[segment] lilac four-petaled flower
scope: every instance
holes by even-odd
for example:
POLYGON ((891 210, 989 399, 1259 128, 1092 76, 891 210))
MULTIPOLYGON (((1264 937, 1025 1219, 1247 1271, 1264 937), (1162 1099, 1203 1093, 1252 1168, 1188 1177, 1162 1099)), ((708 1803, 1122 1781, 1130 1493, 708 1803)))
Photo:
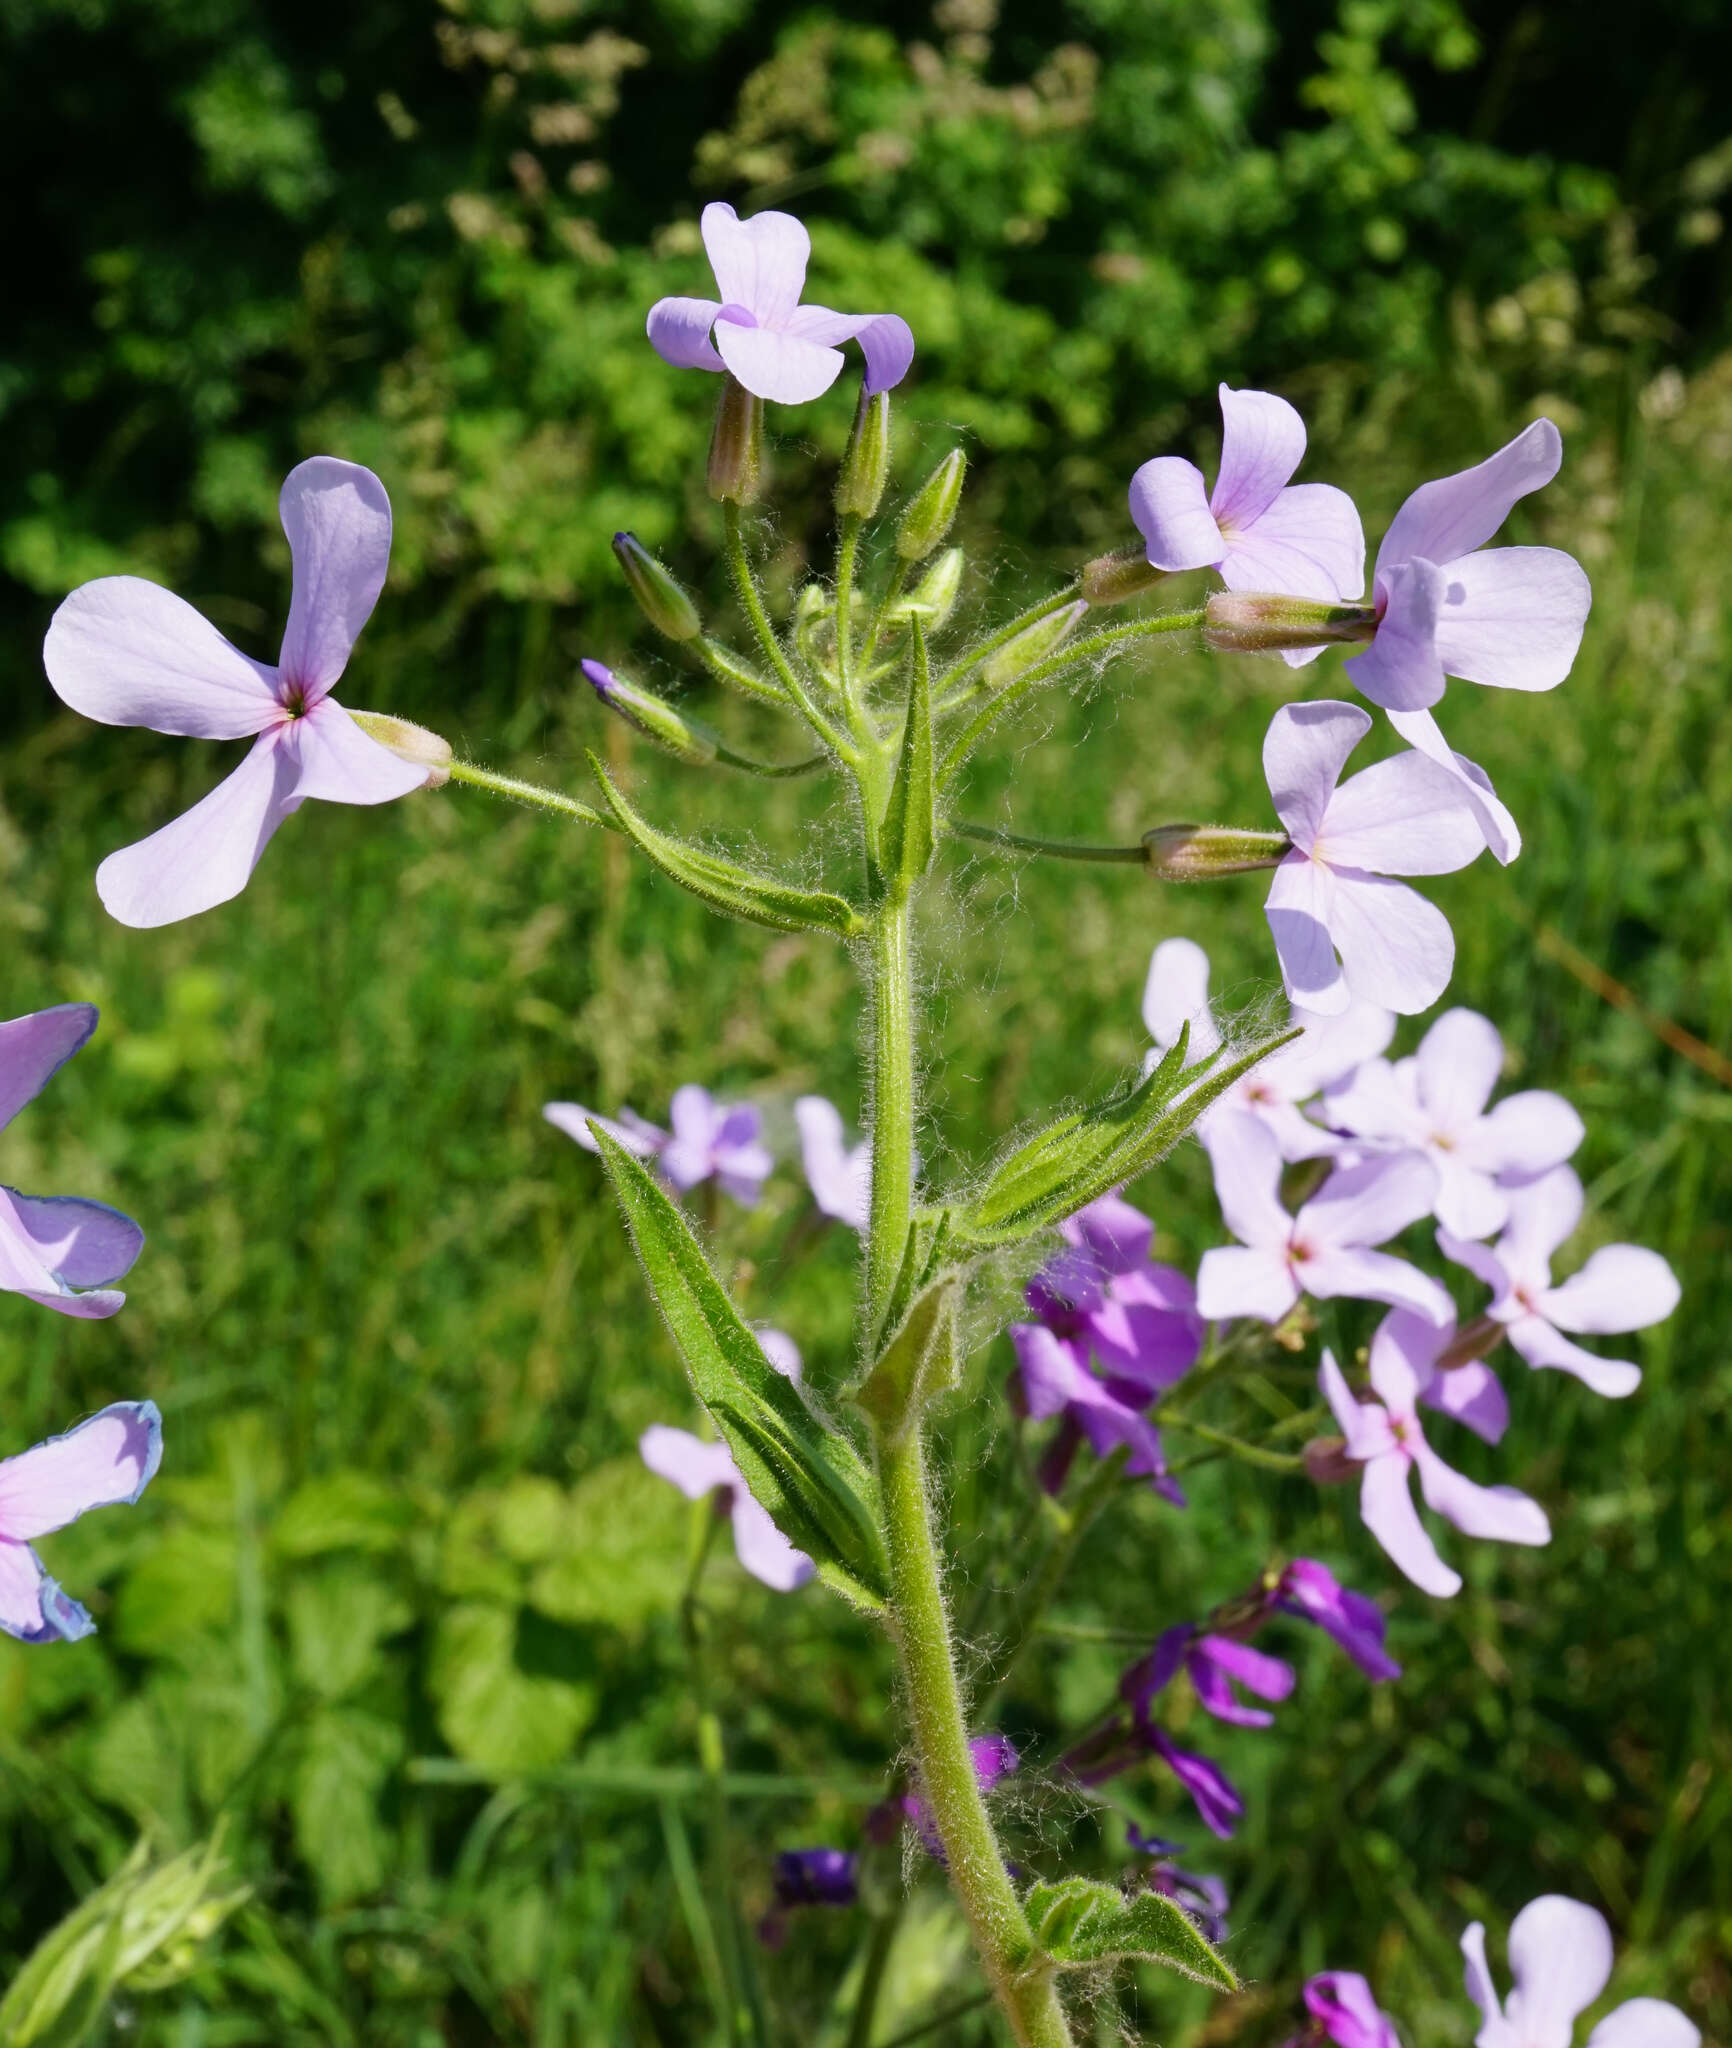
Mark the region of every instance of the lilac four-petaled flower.
MULTIPOLYGON (((1575 2022, 1602 1995, 1611 1973, 1614 1952, 1606 1919, 1593 1908, 1563 1895, 1544 1895, 1528 1903, 1510 1925, 1508 1952, 1513 1989, 1501 2003, 1486 1960, 1484 1924, 1475 1921, 1461 1938, 1467 1991, 1483 2016, 1475 2048, 1571 2048, 1575 2022)), ((1698 2048, 1700 2033, 1684 2013, 1666 2001, 1640 1996, 1611 2009, 1591 2030, 1584 2048, 1698 2048)))
POLYGON ((657 1424, 645 1429, 638 1443, 644 1465, 695 1501, 712 1495, 731 1520, 736 1553, 745 1570, 775 1591, 794 1591, 814 1577, 814 1562, 790 1543, 750 1492, 725 1444, 705 1441, 680 1428, 657 1424))
POLYGON ((754 1105, 722 1103, 700 1084, 688 1083, 676 1090, 670 1105, 670 1130, 655 1125, 627 1108, 611 1119, 598 1116, 579 1103, 554 1102, 544 1105, 543 1117, 590 1152, 598 1150, 589 1126, 594 1123, 636 1157, 655 1161, 663 1177, 682 1194, 713 1178, 724 1192, 746 1207, 755 1206, 775 1161, 761 1141, 761 1117, 754 1105))
POLYGON ((717 201, 703 208, 701 232, 720 295, 719 301, 669 296, 657 302, 648 314, 647 335, 659 355, 672 366, 728 373, 759 399, 792 404, 814 399, 829 388, 844 366, 839 344, 857 339, 865 357, 865 391, 870 396, 894 387, 907 374, 915 349, 908 323, 896 314, 844 315, 821 306, 801 304, 811 240, 803 224, 788 214, 768 210, 741 222, 732 206, 717 201))
POLYGON ((802 1165, 815 1204, 819 1212, 858 1231, 866 1230, 870 1211, 871 1149, 869 1138, 848 1146, 841 1112, 823 1096, 805 1095, 794 1101, 794 1115, 801 1145, 802 1165))
POLYGON ((281 489, 279 509, 294 564, 289 616, 275 667, 241 653, 192 607, 160 586, 130 575, 103 578, 74 589, 54 615, 43 650, 48 677, 63 702, 98 722, 208 739, 252 738, 253 748, 227 779, 173 823, 102 861, 95 880, 103 904, 120 923, 148 929, 191 916, 239 895, 276 828, 308 798, 372 806, 405 795, 428 782, 430 767, 404 760, 370 737, 331 696, 385 582, 391 539, 391 511, 384 487, 370 470, 334 457, 315 457, 294 468, 281 489))

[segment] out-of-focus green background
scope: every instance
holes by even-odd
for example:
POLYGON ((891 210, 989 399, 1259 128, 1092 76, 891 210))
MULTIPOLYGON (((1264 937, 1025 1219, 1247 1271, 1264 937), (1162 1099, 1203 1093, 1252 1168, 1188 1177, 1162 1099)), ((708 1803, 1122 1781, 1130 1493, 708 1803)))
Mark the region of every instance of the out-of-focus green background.
MULTIPOLYGON (((1732 172, 1723 96, 1732 32, 1719 8, 1363 0, 976 0, 802 8, 774 0, 0 0, 11 262, 0 326, 1 1008, 98 1000, 100 1036, 1 1141, 6 1182, 115 1200, 151 1233, 122 1315, 92 1326, 4 1297, 2 1452, 123 1395, 161 1401, 169 1452, 150 1495, 44 1546, 103 1632, 74 1649, 0 1645, 0 1971, 10 1968, 145 1833, 162 1852, 223 1832, 252 1898, 176 1987, 125 1991, 104 2027, 151 2044, 704 2042, 714 2031, 688 1863, 708 1848, 678 1607, 692 1523, 632 1449, 644 1425, 695 1419, 669 1347, 644 1307, 596 1166, 540 1120, 549 1096, 660 1113, 682 1079, 762 1102, 783 1160, 761 1212, 719 1222, 749 1312, 792 1331, 819 1386, 847 1373, 851 1242, 783 1256, 801 1204, 788 1104, 816 1088, 859 1115, 855 990, 835 948, 716 924, 596 836, 452 792, 368 814, 315 804, 285 828, 240 902, 164 933, 124 932, 99 911, 91 870, 210 785, 225 750, 89 728, 59 713, 39 670, 41 628, 73 583, 124 568, 168 581, 267 658, 286 595, 275 486, 298 456, 340 451, 381 471, 398 515, 393 582, 351 665, 347 699, 426 718, 480 757, 575 789, 598 741, 654 813, 809 857, 844 832, 822 786, 723 786, 647 756, 572 677, 584 651, 672 680, 614 582, 607 538, 632 525, 727 614, 699 475, 712 383, 659 366, 640 336, 647 301, 706 283, 694 220, 704 198, 795 208, 814 228, 813 296, 910 317, 921 349, 898 413, 904 482, 960 438, 975 463, 966 618, 989 618, 1096 548, 1124 544, 1128 469, 1163 449, 1210 453, 1216 378, 1284 390, 1312 421, 1312 469, 1352 488, 1374 533, 1412 483, 1483 454, 1542 409, 1566 429, 1565 475, 1515 528, 1575 550, 1597 586, 1584 656, 1561 692, 1532 702, 1454 687, 1447 722, 1523 819, 1527 853, 1435 885, 1459 935, 1453 993, 1503 1028, 1512 1082, 1565 1089, 1587 1117, 1585 1248, 1624 1235, 1663 1249, 1686 1286, 1628 1404, 1516 1372, 1510 1437, 1460 1462, 1536 1492, 1557 1532, 1539 1553, 1448 1540, 1468 1586, 1445 1605, 1400 1584, 1339 1494, 1210 1464, 1184 1517, 1138 1493, 1103 1522, 1003 1721, 1032 1750, 1097 1712, 1132 1641, 1233 1591, 1276 1550, 1316 1554, 1392 1602, 1403 1684, 1374 1692, 1323 1643, 1286 1639, 1303 1675, 1272 1736, 1195 1727, 1247 1790, 1247 1825, 1220 1848, 1153 1776, 1126 1796, 1229 1883, 1247 1998, 1217 2012, 1153 1979, 1120 1987, 1119 2021, 1148 2040, 1283 2039, 1304 1971, 1360 1967, 1424 2048, 1469 2038, 1455 1939, 1549 1889, 1595 1900, 1619 1931, 1618 1992, 1670 1995, 1721 2041, 1732 2031, 1732 1528, 1725 1505, 1731 1091, 1590 985, 1595 970, 1710 1047, 1732 1053, 1727 594, 1732 408, 1722 207, 1732 172)), ((958 1172, 1047 1102, 1105 1086, 1144 1050, 1136 1003, 1150 946, 1179 930, 1203 938, 1234 1003, 1273 978, 1255 884, 1163 896, 1130 870, 1023 869, 951 859, 930 923, 928 1170, 958 1172)), ((817 1590, 777 1599, 722 1563, 707 1582, 731 1767, 803 1782, 736 1801, 729 1884, 751 1923, 777 1847, 856 1841, 898 1743, 885 1645, 817 1590)), ((1172 815, 1264 820, 1256 746, 1288 671, 1197 655, 1126 663, 1083 697, 1042 703, 967 796, 971 812, 1058 834, 1125 837, 1172 815)), ((966 1579, 990 1591, 1023 1500, 995 1346, 945 1431, 966 1579)), ((760 1963, 777 2041, 842 2040, 867 1917, 810 1913, 760 1963)), ((782 417, 769 579, 784 602, 818 555, 847 387, 782 417)), ((928 1871, 900 1934, 874 2040, 885 2042, 973 1988, 959 1928, 928 1871)), ((1121 1841, 1036 1786, 1010 1815, 1023 1866, 1112 1868, 1121 1841)), ((1137 1191, 1183 1259, 1220 1236, 1194 1148, 1137 1191)), ((693 703, 766 751, 792 738, 694 688, 693 703)), ((927 2038, 987 2041, 978 2017, 927 2038)))

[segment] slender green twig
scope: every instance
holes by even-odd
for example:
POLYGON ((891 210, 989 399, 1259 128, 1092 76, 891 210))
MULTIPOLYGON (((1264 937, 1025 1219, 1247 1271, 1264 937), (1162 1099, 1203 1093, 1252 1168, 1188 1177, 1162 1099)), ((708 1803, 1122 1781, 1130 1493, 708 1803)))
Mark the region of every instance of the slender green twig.
POLYGON ((875 1917, 863 1961, 860 1987, 850 2019, 845 2048, 871 2048, 878 2003, 902 1915, 902 1903, 900 1897, 890 1908, 875 1917))
POLYGON ((1266 1470, 1283 1473, 1303 1472, 1304 1462, 1300 1455, 1273 1452, 1162 1407, 1153 1411, 1153 1418, 1160 1426, 1176 1429, 1194 1436, 1227 1454, 1266 1470))
POLYGON ((517 778, 501 775, 469 763, 453 760, 449 765, 450 779, 454 782, 476 787, 521 803, 613 831, 620 829, 613 820, 583 801, 517 778))
POLYGON ((890 2037, 880 2048, 910 2048, 912 2044, 928 2039, 942 2028, 991 2003, 993 1994, 989 1991, 972 1995, 940 2009, 921 2022, 890 2037))
POLYGON ((1148 849, 1140 843, 1130 847, 1080 845, 1016 833, 1008 830, 959 820, 949 820, 944 827, 946 836, 1000 847, 1010 851, 1079 862, 1148 865, 1148 849))
POLYGON ((841 734, 817 706, 782 649, 767 614, 745 546, 739 504, 730 501, 723 504, 726 549, 736 592, 763 652, 787 695, 826 745, 851 764, 858 758, 851 742, 841 734))
POLYGON ((785 706, 786 699, 782 690, 758 677, 743 663, 707 635, 702 635, 688 643, 718 679, 747 695, 769 704, 785 706))
POLYGON ((730 2044, 736 2039, 733 2005, 725 1978, 715 1929, 705 1900, 682 1816, 672 1800, 663 1800, 659 1810, 669 1869, 719 2027, 730 2044))
POLYGON ((739 754, 724 744, 717 748, 716 759, 723 764, 765 779, 782 779, 804 776, 828 766, 830 757, 824 753, 815 754, 790 763, 770 763, 739 754))

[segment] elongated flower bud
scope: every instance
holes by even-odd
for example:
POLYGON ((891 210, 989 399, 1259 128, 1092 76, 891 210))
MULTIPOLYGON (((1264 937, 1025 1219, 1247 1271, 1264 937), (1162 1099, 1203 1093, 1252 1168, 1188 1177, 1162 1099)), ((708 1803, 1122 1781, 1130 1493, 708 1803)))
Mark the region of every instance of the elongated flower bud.
POLYGON ((604 704, 624 718, 626 722, 676 756, 696 765, 707 765, 716 759, 721 737, 708 726, 681 713, 663 699, 626 681, 600 662, 587 659, 580 664, 583 672, 604 704))
POLYGON ((1211 594, 1205 606, 1204 643, 1222 652, 1268 653, 1371 640, 1379 620, 1373 606, 1335 605, 1276 595, 1222 591, 1211 594))
POLYGON ((709 494, 718 502, 751 503, 757 496, 761 479, 763 436, 763 403, 730 375, 725 378, 712 435, 707 478, 709 494))
POLYGON ((1194 882, 1276 866, 1292 849, 1291 841, 1281 834, 1215 826, 1176 824, 1155 828, 1142 835, 1150 869, 1157 879, 1169 882, 1194 882))
POLYGON ((981 667, 981 687, 988 692, 994 692, 1013 682, 1052 654, 1069 634, 1089 609, 1087 602, 1079 600, 1028 626, 995 652, 981 667))
POLYGON ((1338 1435, 1309 1440, 1303 1447, 1302 1458, 1307 1477, 1320 1486, 1344 1483, 1359 1476, 1361 1464, 1346 1455, 1345 1439, 1338 1435))
POLYGON ((955 448, 942 461, 907 506, 897 527, 896 546, 898 554, 908 561, 919 561, 939 546, 948 535, 958 507, 967 465, 964 453, 955 448))
POLYGON ((929 635, 948 618, 958 598, 965 562, 964 550, 958 546, 941 551, 915 586, 891 612, 892 622, 904 624, 913 616, 918 615, 929 635))
POLYGON ((450 780, 449 769, 454 750, 443 737, 419 725, 389 715, 350 709, 348 715, 368 736, 400 758, 413 764, 425 765, 431 770, 425 787, 439 788, 450 780))
POLYGON ((1484 1359, 1503 1342, 1506 1335, 1506 1327, 1489 1316, 1481 1315, 1461 1326, 1448 1346, 1440 1352, 1435 1361, 1438 1368, 1446 1372, 1484 1359))
POLYGON ((838 481, 835 502, 839 515, 869 517, 876 515, 885 488, 890 450, 890 399, 888 390, 869 397, 863 391, 838 481))
POLYGON ((1084 566, 1080 576, 1081 593, 1091 605, 1099 607, 1124 602, 1146 593, 1164 580, 1167 572, 1154 567, 1140 548, 1096 557, 1084 566))
POLYGON ((698 637, 703 623, 689 594, 662 564, 628 530, 615 533, 611 547, 642 614, 655 630, 677 643, 698 637))

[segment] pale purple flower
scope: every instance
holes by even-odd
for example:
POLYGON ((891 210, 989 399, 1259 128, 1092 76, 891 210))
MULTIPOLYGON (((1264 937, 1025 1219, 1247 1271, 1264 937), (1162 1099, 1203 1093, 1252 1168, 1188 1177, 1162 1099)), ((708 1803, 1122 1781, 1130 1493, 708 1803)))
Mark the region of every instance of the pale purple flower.
POLYGON ((98 722, 210 739, 254 738, 251 751, 227 779, 175 822, 105 859, 97 871, 97 893, 112 916, 131 927, 157 927, 207 910, 239 895, 276 828, 307 798, 370 805, 401 797, 428 782, 430 767, 406 761, 367 735, 330 695, 385 582, 391 537, 390 503, 379 479, 363 466, 317 456, 296 466, 283 485, 278 508, 294 562, 290 609, 276 667, 245 656, 187 603, 153 583, 129 575, 98 579, 71 592, 54 615, 43 650, 48 677, 63 702, 98 722))
POLYGON ((1386 1618, 1376 1601, 1340 1584, 1326 1566, 1315 1560, 1300 1558, 1288 1564, 1274 1590, 1271 1603, 1278 1610, 1324 1629, 1374 1683, 1400 1678, 1401 1668, 1385 1651, 1386 1618))
POLYGON ((1392 2021, 1377 2005, 1365 1977, 1353 1972, 1326 1972, 1313 1977, 1304 1985, 1303 2000, 1319 2031, 1339 2048, 1400 2048, 1399 2037, 1392 2021))
POLYGON ((1244 1811, 1244 1802, 1219 1766, 1202 1755, 1181 1750, 1157 1726, 1146 1729, 1146 1743, 1167 1764, 1191 1798, 1202 1820, 1219 1838, 1230 1838, 1244 1811))
POLYGON ((802 1384, 803 1366, 801 1354, 795 1342, 787 1333, 768 1325, 754 1325, 754 1333, 762 1349, 776 1371, 796 1385, 802 1384))
POLYGON ((1274 806, 1294 847, 1274 870, 1265 910, 1289 997, 1308 1010, 1334 1015, 1356 998, 1406 1015, 1427 1009, 1443 993, 1453 968, 1454 940, 1442 912, 1394 876, 1444 874, 1467 866, 1486 845, 1480 818, 1456 779, 1422 754, 1412 750, 1372 765, 1337 787, 1345 761, 1373 722, 1363 711, 1344 703, 1324 700, 1281 707, 1269 727, 1262 756, 1274 806))
POLYGON ((159 1467, 162 1447, 160 1413, 152 1401, 113 1404, 65 1433, 0 1463, 0 1629, 25 1642, 77 1640, 93 1632, 95 1625, 83 1607, 69 1597, 46 1572, 31 1541, 64 1528, 95 1507, 135 1503, 159 1467))
POLYGON ((1399 509, 1378 551, 1371 582, 1378 625, 1369 646, 1344 664, 1355 686, 1371 700, 1397 713, 1426 709, 1442 697, 1447 676, 1496 687, 1542 692, 1565 679, 1579 647, 1592 596, 1588 579, 1572 556, 1544 547, 1485 548, 1520 498, 1551 481, 1562 463, 1561 437, 1552 422, 1541 419, 1475 468, 1420 486, 1399 509))
POLYGON ((799 404, 823 394, 844 367, 839 344, 855 338, 865 357, 865 391, 869 397, 899 384, 912 362, 915 344, 907 322, 896 314, 842 315, 820 306, 799 304, 811 248, 806 228, 791 215, 767 210, 741 222, 732 206, 715 201, 702 210, 701 232, 720 295, 720 301, 673 297, 658 300, 648 315, 647 332, 655 351, 672 366, 731 373, 744 388, 763 400, 799 404))
POLYGON ((1487 773, 1480 765, 1452 748, 1429 710, 1400 711, 1391 709, 1385 713, 1391 726, 1406 743, 1437 765, 1457 783, 1460 791, 1479 821, 1489 850, 1500 864, 1508 866, 1521 853, 1522 836, 1513 816, 1499 798, 1487 773))
POLYGON ((1363 1466, 1360 1501, 1363 1522, 1396 1565, 1422 1590, 1448 1598, 1460 1589, 1460 1576, 1443 1562, 1421 1521, 1409 1490, 1409 1471, 1417 1470, 1425 1503, 1468 1536, 1538 1546, 1550 1541, 1549 1522, 1538 1504, 1512 1487, 1482 1487, 1446 1465, 1426 1442, 1418 1412, 1421 1381, 1387 1320, 1373 1337, 1368 1371, 1376 1400, 1356 1401, 1328 1349, 1322 1355, 1318 1381, 1345 1439, 1345 1455, 1363 1466))
POLYGON ((1183 1666, 1201 1704, 1213 1716, 1232 1725, 1270 1727, 1275 1717, 1264 1709, 1245 1705, 1232 1690, 1236 1684, 1265 1701, 1278 1703, 1291 1695, 1296 1675, 1289 1664, 1230 1637, 1201 1631, 1192 1624, 1180 1623, 1164 1631, 1149 1654, 1122 1675, 1118 1689, 1139 1721, 1147 1721, 1151 1702, 1183 1666))
MULTIPOLYGON (((1501 2006, 1486 1960, 1484 1924, 1473 1922, 1462 1935, 1466 1989, 1484 2017, 1475 2048, 1571 2048, 1576 2019, 1600 1997, 1611 1974, 1613 1951, 1607 1922, 1592 1906, 1558 1895, 1544 1895, 1528 1903, 1511 1924, 1508 1949, 1513 1988, 1501 2006)), ((1699 2048, 1700 2032, 1678 2007, 1647 1997, 1628 2000, 1605 2015, 1588 2034, 1586 2048, 1699 2048)))
POLYGON ((1395 1309, 1383 1322, 1388 1341, 1398 1346, 1420 1384, 1422 1404, 1466 1426, 1488 1443, 1496 1446, 1507 1429, 1509 1416, 1508 1398, 1496 1373, 1480 1358, 1444 1369, 1438 1361, 1457 1341, 1459 1333, 1453 1322, 1438 1326, 1405 1310, 1395 1309))
MULTIPOLYGON (((110 1316, 122 1306, 126 1297, 111 1285, 131 1268, 145 1242, 136 1222, 103 1203, 76 1197, 30 1197, 0 1185, 0 1289, 15 1292, 66 1315, 88 1320, 110 1316)), ((0 1129, 41 1092, 53 1075, 86 1044, 98 1025, 98 1010, 89 1004, 65 1004, 0 1022, 0 1129)))
POLYGON ((814 1562, 790 1543, 746 1486, 725 1443, 704 1441, 682 1429, 657 1424, 646 1429, 639 1440, 640 1455, 648 1469, 677 1486, 689 1499, 700 1500, 714 1493, 731 1518, 736 1552, 745 1570, 775 1591, 793 1591, 814 1577, 814 1562))
POLYGON ((588 1126, 593 1121, 636 1157, 655 1160, 663 1177, 682 1194, 713 1177, 723 1190, 744 1206, 754 1206, 775 1161, 760 1140, 761 1118, 754 1105, 725 1105, 699 1084, 689 1083, 676 1090, 670 1106, 671 1131, 661 1129, 627 1108, 615 1119, 601 1118, 579 1103, 555 1102, 544 1105, 543 1117, 587 1150, 598 1151, 588 1126))
MULTIPOLYGON (((1301 1106, 1386 1047, 1396 1026, 1392 1012, 1370 1003, 1352 1002, 1332 1017, 1292 1006, 1288 1023, 1302 1028, 1304 1036, 1263 1059, 1207 1107, 1195 1128, 1202 1132, 1211 1118, 1237 1110, 1257 1117, 1268 1126, 1287 1161, 1328 1156, 1340 1149, 1340 1138, 1303 1114, 1301 1106)), ((1155 946, 1145 984, 1142 1015, 1156 1048, 1145 1060, 1145 1073, 1178 1039, 1180 1029, 1188 1022, 1187 1065, 1217 1049, 1222 1039, 1208 1004, 1209 962, 1202 948, 1189 939, 1173 938, 1155 946)))
MULTIPOLYGON (((1268 592, 1331 603, 1358 599, 1364 588, 1365 543, 1360 519, 1348 495, 1333 486, 1288 484, 1304 455, 1307 436, 1299 413, 1283 399, 1264 392, 1233 389, 1219 385, 1223 427, 1220 469, 1211 495, 1197 466, 1179 457, 1159 457, 1139 467, 1129 486, 1130 515, 1144 538, 1150 564, 1167 572, 1214 567, 1231 590, 1268 592)), ((1312 660, 1321 648, 1293 651, 1286 657, 1294 666, 1312 660)))
POLYGON ((1440 1231, 1437 1239, 1443 1252, 1495 1291, 1487 1312, 1530 1366, 1568 1371, 1601 1395, 1618 1398, 1632 1393, 1642 1377, 1634 1363, 1603 1359, 1561 1334, 1622 1334, 1650 1326, 1670 1316, 1680 1297, 1679 1283, 1665 1259, 1651 1250, 1623 1243, 1600 1247, 1572 1277, 1553 1287, 1550 1259, 1577 1228, 1583 1208, 1582 1185, 1570 1167, 1560 1165, 1527 1185, 1509 1191, 1509 1222, 1493 1248, 1440 1231))
POLYGON ((868 1138, 851 1147, 846 1144, 842 1115, 828 1099, 810 1094, 794 1101, 794 1115, 800 1139, 803 1169, 818 1211, 861 1232, 867 1227, 870 1203, 871 1171, 871 1144, 868 1138))
POLYGON ((1225 1884, 1217 1875, 1188 1872, 1174 1860, 1185 1851, 1182 1844, 1146 1834, 1133 1823, 1127 1823, 1127 1841, 1132 1855, 1153 1860, 1141 1874, 1145 1887, 1177 1901, 1197 1923, 1205 1938, 1218 1946, 1228 1938, 1229 1897, 1225 1884))
POLYGON ((1382 1149, 1412 1149, 1430 1158, 1439 1175, 1435 1211, 1438 1222, 1458 1238, 1482 1238, 1501 1228, 1509 1216, 1509 1191, 1499 1181, 1532 1179, 1567 1160, 1585 1133, 1579 1114, 1559 1094, 1533 1089, 1509 1096, 1488 1113, 1486 1106, 1501 1072, 1504 1053, 1502 1038, 1488 1019, 1466 1008, 1453 1008, 1436 1019, 1412 1057, 1393 1062, 1368 1058, 1348 1080, 1327 1094, 1323 1115, 1333 1128, 1382 1149))
POLYGON ((1276 1324, 1303 1296, 1376 1300, 1413 1309, 1439 1324, 1449 1319, 1452 1305, 1444 1288, 1405 1261, 1374 1248, 1430 1212, 1437 1178, 1428 1161, 1413 1153, 1373 1159, 1334 1169, 1318 1193, 1291 1215, 1278 1198, 1284 1161, 1275 1139, 1264 1122, 1239 1112, 1211 1120, 1203 1136, 1224 1221, 1240 1243, 1207 1251, 1198 1273, 1198 1311, 1211 1322, 1241 1315, 1276 1324))

